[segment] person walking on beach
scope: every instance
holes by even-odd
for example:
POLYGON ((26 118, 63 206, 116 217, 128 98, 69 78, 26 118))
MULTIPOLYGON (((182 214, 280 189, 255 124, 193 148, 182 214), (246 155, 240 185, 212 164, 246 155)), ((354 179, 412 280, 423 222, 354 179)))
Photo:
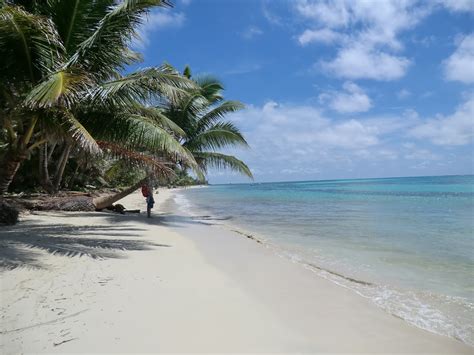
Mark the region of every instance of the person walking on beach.
POLYGON ((150 188, 148 184, 146 184, 142 186, 142 195, 146 198, 147 208, 147 217, 150 218, 151 216, 151 209, 153 208, 154 204, 153 192, 152 188, 150 188))

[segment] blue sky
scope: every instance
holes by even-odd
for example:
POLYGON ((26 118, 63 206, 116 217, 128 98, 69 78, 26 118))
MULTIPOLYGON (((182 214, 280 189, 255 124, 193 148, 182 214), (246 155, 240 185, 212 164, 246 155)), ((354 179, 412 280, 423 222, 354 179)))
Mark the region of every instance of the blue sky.
MULTIPOLYGON (((154 11, 140 30, 142 40, 134 45, 145 54, 143 66, 157 65, 165 61, 180 69, 189 64, 195 74, 212 74, 224 81, 226 98, 243 102, 248 108, 229 117, 245 132, 251 148, 229 151, 248 163, 254 173, 256 181, 273 181, 457 174, 472 174, 474 170, 473 142, 474 128, 474 0, 434 0, 430 1, 386 0, 320 0, 175 0, 173 9, 154 11)), ((227 172, 210 171, 209 179, 213 183, 246 181, 243 177, 227 172)))

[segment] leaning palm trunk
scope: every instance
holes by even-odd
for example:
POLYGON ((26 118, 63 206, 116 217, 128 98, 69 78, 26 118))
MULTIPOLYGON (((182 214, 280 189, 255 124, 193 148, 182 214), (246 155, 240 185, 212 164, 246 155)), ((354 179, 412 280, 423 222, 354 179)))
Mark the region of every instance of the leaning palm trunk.
POLYGON ((95 198, 93 199, 93 203, 96 209, 100 210, 110 206, 114 203, 123 198, 127 196, 135 191, 147 181, 148 177, 145 177, 145 178, 139 181, 133 185, 127 188, 120 192, 115 194, 102 197, 95 198))
POLYGON ((0 172, 0 194, 4 194, 7 193, 9 187, 19 168, 21 164, 26 158, 26 152, 9 152, 5 157, 4 161, 2 164, 2 168, 0 172))
POLYGON ((43 188, 49 193, 53 193, 53 187, 49 174, 49 172, 48 168, 49 162, 48 145, 46 142, 39 150, 39 169, 40 183, 43 188))

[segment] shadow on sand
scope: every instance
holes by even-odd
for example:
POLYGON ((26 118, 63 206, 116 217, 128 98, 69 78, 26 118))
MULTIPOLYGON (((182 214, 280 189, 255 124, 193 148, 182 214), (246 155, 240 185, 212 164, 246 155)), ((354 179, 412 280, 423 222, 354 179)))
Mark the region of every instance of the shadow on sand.
POLYGON ((71 224, 45 224, 32 221, 9 227, 0 227, 0 269, 12 269, 22 266, 37 268, 43 268, 47 267, 41 262, 45 252, 55 255, 71 257, 80 256, 85 256, 93 258, 121 258, 125 256, 120 251, 133 250, 131 251, 149 250, 155 247, 171 247, 169 245, 136 239, 142 236, 145 229, 134 227, 120 222, 141 221, 140 216, 125 216, 113 214, 93 213, 61 213, 48 213, 49 216, 66 217, 71 224), (89 218, 91 225, 74 225, 74 218, 89 218), (99 216, 106 217, 109 223, 94 225, 94 218, 99 216))

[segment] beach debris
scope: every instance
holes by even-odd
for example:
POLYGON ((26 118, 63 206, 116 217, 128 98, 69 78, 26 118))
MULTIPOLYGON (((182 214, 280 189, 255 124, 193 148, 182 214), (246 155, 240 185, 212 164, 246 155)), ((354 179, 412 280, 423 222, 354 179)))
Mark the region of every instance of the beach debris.
POLYGON ((58 346, 71 341, 76 339, 78 338, 69 338, 71 339, 67 339, 56 343, 53 343, 54 346, 58 346))
POLYGON ((122 214, 124 214, 126 209, 125 208, 122 204, 117 204, 106 207, 107 211, 108 210, 122 214))

